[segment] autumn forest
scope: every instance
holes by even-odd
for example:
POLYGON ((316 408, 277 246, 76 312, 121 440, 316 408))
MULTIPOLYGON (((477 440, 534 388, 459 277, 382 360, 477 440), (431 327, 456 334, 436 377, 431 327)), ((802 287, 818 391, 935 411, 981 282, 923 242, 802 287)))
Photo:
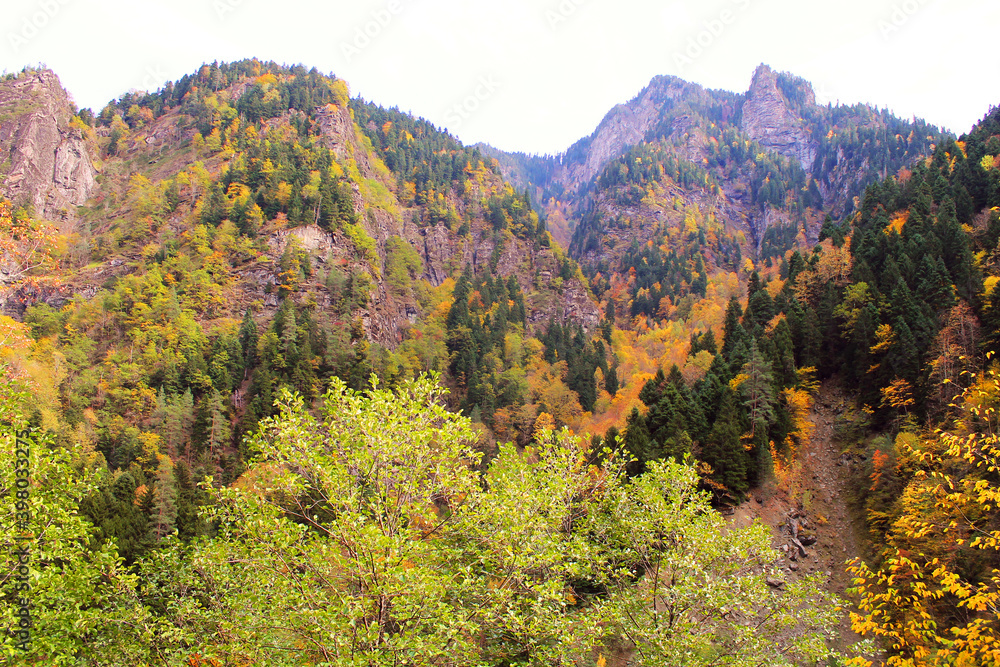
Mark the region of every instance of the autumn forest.
POLYGON ((989 108, 973 130, 960 136, 865 105, 818 105, 810 82, 762 64, 745 94, 708 89, 674 77, 659 77, 560 156, 525 155, 462 142, 427 121, 352 95, 346 81, 314 69, 253 60, 206 65, 154 92, 129 92, 98 110, 76 108, 53 71, 29 67, 0 81, 0 505, 0 665, 580 665, 892 665, 1000 665, 1000 110, 989 108))

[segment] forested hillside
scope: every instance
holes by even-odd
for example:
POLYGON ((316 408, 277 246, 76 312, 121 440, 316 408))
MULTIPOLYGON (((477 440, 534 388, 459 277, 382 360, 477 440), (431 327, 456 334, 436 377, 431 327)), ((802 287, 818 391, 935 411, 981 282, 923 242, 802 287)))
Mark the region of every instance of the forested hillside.
POLYGON ((98 111, 74 108, 52 71, 28 69, 0 80, 3 201, 0 205, 0 413, 4 425, 3 540, 11 555, 3 584, 3 658, 11 664, 50 664, 486 664, 839 664, 858 651, 900 665, 995 664, 1000 646, 998 595, 994 355, 1000 351, 1000 112, 993 110, 962 138, 864 106, 817 106, 809 83, 761 65, 745 95, 660 76, 562 156, 530 157, 467 146, 427 121, 354 97, 343 80, 302 67, 248 60, 207 65, 154 93, 128 93, 98 111), (855 401, 831 429, 854 478, 843 499, 864 516, 873 548, 853 561, 854 601, 833 601, 819 578, 792 577, 764 527, 726 531, 720 513, 757 493, 800 507, 809 499, 782 481, 814 434, 810 411, 821 382, 841 384, 855 401), (855 630, 877 641, 855 650, 830 643, 842 604, 851 603, 855 630), (16 629, 31 618, 30 652, 16 629))

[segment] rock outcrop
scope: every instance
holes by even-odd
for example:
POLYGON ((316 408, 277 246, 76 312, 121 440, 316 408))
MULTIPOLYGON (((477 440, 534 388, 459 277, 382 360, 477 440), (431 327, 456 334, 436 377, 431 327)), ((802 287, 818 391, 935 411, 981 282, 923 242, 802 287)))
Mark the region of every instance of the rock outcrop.
POLYGON ((59 223, 65 228, 71 227, 76 217, 74 208, 85 203, 96 187, 94 167, 88 154, 85 141, 80 131, 70 127, 71 103, 56 74, 48 70, 22 72, 15 80, 7 82, 0 92, 0 149, 6 157, 0 166, 1 192, 17 204, 32 206, 37 217, 59 223))
MULTIPOLYGON (((818 146, 812 139, 802 120, 792 111, 778 89, 777 75, 769 66, 761 64, 755 72, 743 107, 742 120, 742 128, 752 139, 786 157, 796 159, 807 172, 811 170, 816 154, 818 146)), ((815 104, 815 96, 810 86, 804 104, 815 104)))
POLYGON ((570 148, 563 166, 554 179, 569 191, 574 191, 598 175, 607 163, 623 154, 629 147, 643 140, 659 119, 664 105, 670 101, 679 99, 694 90, 703 90, 696 84, 692 84, 676 77, 658 76, 632 100, 627 103, 617 105, 607 113, 593 134, 570 148), (573 153, 585 151, 581 159, 574 159, 573 153))

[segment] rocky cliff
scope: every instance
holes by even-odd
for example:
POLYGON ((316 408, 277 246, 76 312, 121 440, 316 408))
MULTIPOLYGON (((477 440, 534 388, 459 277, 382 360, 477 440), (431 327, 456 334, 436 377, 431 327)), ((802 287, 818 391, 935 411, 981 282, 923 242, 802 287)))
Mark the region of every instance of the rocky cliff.
POLYGON ((70 127, 72 112, 71 103, 57 76, 49 70, 32 71, 28 70, 8 81, 0 89, 0 154, 4 155, 0 169, 0 191, 17 204, 33 206, 35 216, 59 223, 66 230, 76 218, 75 207, 83 205, 95 190, 95 170, 80 130, 70 127))
POLYGON ((676 77, 657 76, 632 100, 627 103, 616 105, 604 118, 591 136, 582 140, 569 149, 560 169, 556 173, 553 181, 561 185, 569 192, 574 192, 597 176, 609 161, 619 156, 629 147, 643 140, 660 118, 663 109, 666 104, 703 90, 699 85, 686 82, 676 77))
POLYGON ((597 230, 587 222, 595 218, 617 218, 621 213, 607 203, 623 197, 637 202, 650 192, 650 180, 662 180, 641 163, 630 160, 628 153, 646 143, 671 156, 660 167, 671 184, 681 184, 686 192, 704 186, 714 194, 712 208, 741 211, 729 219, 748 241, 742 252, 756 257, 766 242, 770 253, 786 250, 794 235, 788 228, 767 233, 776 224, 801 228, 806 243, 815 241, 826 213, 838 219, 850 214, 867 184, 893 174, 930 154, 943 137, 941 130, 918 119, 907 120, 865 105, 818 106, 811 83, 787 72, 777 72, 762 64, 756 69, 746 94, 709 89, 671 77, 656 77, 636 98, 611 110, 592 135, 579 141, 559 156, 527 156, 488 149, 508 177, 519 178, 545 208, 554 229, 579 259, 581 248, 594 249, 598 237, 580 238, 582 226, 590 236, 597 230), (610 186, 616 192, 602 193, 610 186))
MULTIPOLYGON (((752 139, 786 157, 796 159, 807 172, 811 170, 815 159, 818 145, 811 137, 806 125, 789 107, 788 103, 778 89, 776 72, 762 63, 755 72, 743 106, 741 127, 752 139)), ((815 94, 809 85, 804 105, 815 105, 815 94)))

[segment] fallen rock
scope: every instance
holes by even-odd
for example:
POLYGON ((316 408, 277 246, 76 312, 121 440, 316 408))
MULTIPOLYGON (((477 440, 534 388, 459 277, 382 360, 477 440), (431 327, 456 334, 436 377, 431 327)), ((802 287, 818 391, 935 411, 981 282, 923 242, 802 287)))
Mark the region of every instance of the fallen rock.
POLYGON ((805 548, 803 544, 797 539, 793 537, 792 542, 797 548, 800 556, 804 558, 808 557, 808 553, 805 548))

